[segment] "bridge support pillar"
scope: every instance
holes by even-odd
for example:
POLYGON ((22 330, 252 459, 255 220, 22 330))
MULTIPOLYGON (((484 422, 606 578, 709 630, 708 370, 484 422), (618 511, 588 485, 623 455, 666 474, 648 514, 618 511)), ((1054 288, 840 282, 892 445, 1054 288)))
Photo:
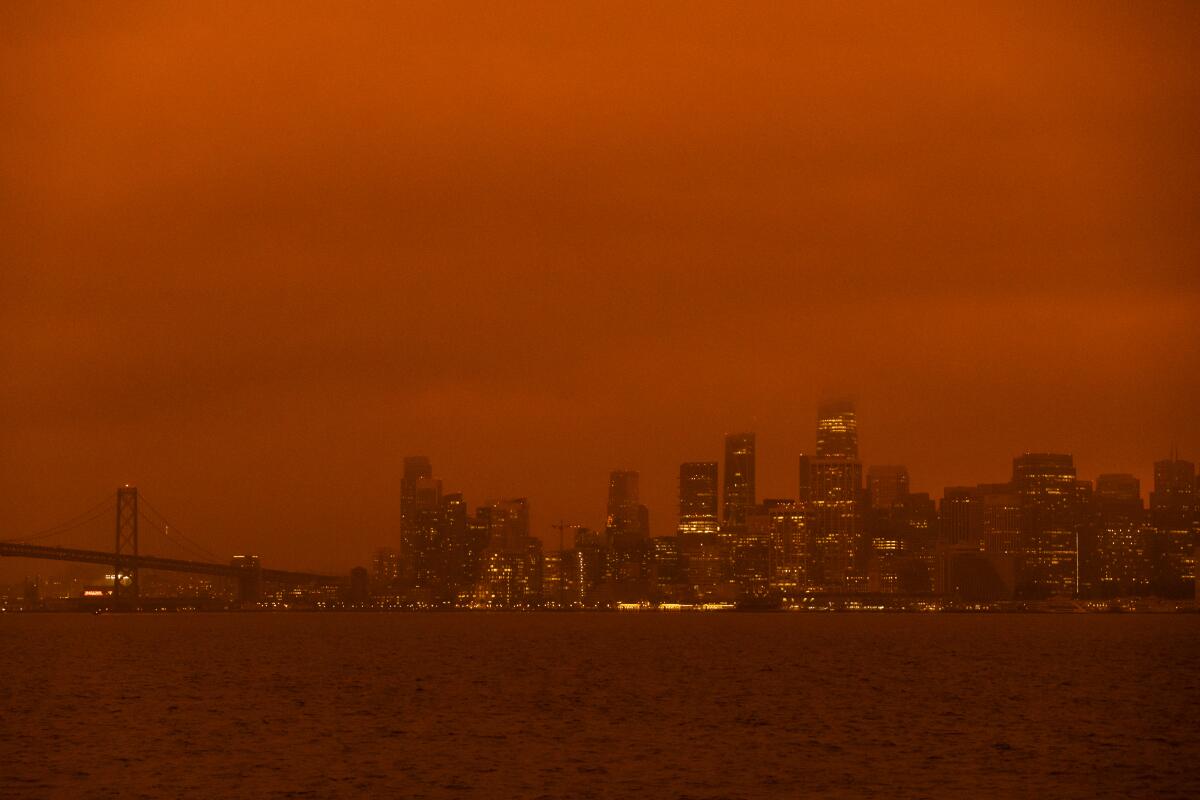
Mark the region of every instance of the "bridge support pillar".
POLYGON ((129 562, 128 557, 138 557, 138 488, 127 485, 117 489, 116 523, 114 559, 114 574, 113 599, 116 604, 125 593, 135 602, 139 596, 139 584, 136 560, 129 562), (128 586, 121 586, 124 578, 130 579, 128 586))
POLYGON ((262 598, 262 572, 260 560, 257 556, 235 556, 230 564, 236 571, 238 601, 242 606, 257 604, 262 598))

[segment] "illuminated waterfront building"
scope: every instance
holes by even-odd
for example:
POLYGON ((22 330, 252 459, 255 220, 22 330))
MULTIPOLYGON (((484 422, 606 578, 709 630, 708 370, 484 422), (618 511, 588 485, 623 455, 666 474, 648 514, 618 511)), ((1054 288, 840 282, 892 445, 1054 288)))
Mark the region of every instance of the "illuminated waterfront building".
POLYGON ((430 593, 441 579, 441 564, 442 486, 441 481, 430 477, 419 477, 406 486, 406 514, 402 520, 403 528, 400 552, 402 562, 402 581, 406 586, 430 593))
POLYGON ((893 526, 897 540, 897 546, 889 566, 886 549, 879 554, 879 590, 907 593, 922 593, 932 591, 938 540, 938 521, 935 501, 926 493, 908 493, 893 504, 891 511, 893 526))
POLYGON ((1012 487, 1021 500, 1023 515, 1020 546, 1022 560, 1021 591, 1030 596, 1074 595, 1078 590, 1078 552, 1081 517, 1076 472, 1071 455, 1042 453, 1026 453, 1014 459, 1012 487))
POLYGON ((821 406, 817 414, 817 457, 800 456, 799 495, 810 511, 813 536, 812 580, 830 591, 859 591, 867 588, 866 569, 869 563, 869 543, 864 540, 865 527, 862 506, 863 467, 858 458, 857 426, 854 409, 850 403, 840 402, 821 406))
POLYGON ((763 505, 756 506, 748 512, 745 525, 740 528, 733 545, 732 562, 732 574, 737 587, 739 600, 767 598, 770 594, 773 560, 772 543, 773 521, 768 508, 780 505, 781 501, 765 501, 763 505))
POLYGON ((745 525, 747 515, 756 503, 755 454, 755 433, 750 433, 726 434, 723 489, 722 536, 730 541, 734 538, 738 529, 745 525))
POLYGON ((569 604, 567 600, 567 576, 572 559, 567 554, 572 551, 561 550, 544 553, 542 559, 542 591, 544 603, 550 607, 567 607, 569 604))
POLYGON ((1155 588, 1161 594, 1173 597, 1183 597, 1192 595, 1197 573, 1196 562, 1197 531, 1200 527, 1200 510, 1196 502, 1196 472, 1194 463, 1182 460, 1174 456, 1154 463, 1154 488, 1150 496, 1150 517, 1154 531, 1153 556, 1155 571, 1155 588))
POLYGON ((453 493, 442 496, 442 516, 438 542, 442 585, 439 589, 438 596, 443 602, 466 602, 479 580, 481 572, 482 555, 488 541, 486 528, 470 516, 464 496, 460 493, 453 493))
POLYGON ((906 518, 902 508, 909 495, 909 478, 907 468, 899 465, 872 466, 867 470, 866 485, 866 501, 862 508, 867 546, 863 550, 868 559, 865 569, 868 590, 874 592, 894 592, 898 590, 900 559, 902 550, 903 530, 906 518))
POLYGON ((829 590, 840 591, 853 591, 865 588, 863 575, 857 570, 860 566, 859 556, 862 551, 863 518, 861 507, 862 465, 857 461, 838 459, 811 459, 810 464, 810 498, 808 504, 813 526, 814 558, 814 579, 829 590))
POLYGON ((653 538, 651 542, 651 577, 650 584, 653 595, 652 599, 659 601, 677 601, 680 596, 683 574, 678 537, 673 536, 653 538))
POLYGON ((402 562, 399 552, 392 548, 378 548, 373 552, 372 565, 372 591, 376 596, 395 595, 400 587, 402 568, 402 562))
POLYGON ((677 537, 686 599, 699 602, 736 600, 736 585, 732 580, 732 548, 714 534, 682 534, 677 537))
POLYGON ((576 554, 570 577, 572 596, 577 597, 580 604, 588 607, 596 605, 598 601, 598 590, 605 580, 607 565, 607 558, 603 535, 599 532, 583 527, 576 529, 574 540, 576 554))
POLYGON ((541 541, 529 533, 529 503, 524 497, 493 502, 487 512, 489 527, 489 544, 482 557, 481 578, 475 594, 476 602, 495 607, 532 607, 538 605, 542 598, 543 558, 541 541))
POLYGON ((679 465, 679 512, 677 534, 716 534, 718 530, 718 464, 714 462, 690 462, 679 465))
POLYGON ((1102 597, 1145 594, 1149 592, 1151 581, 1151 549, 1152 533, 1140 492, 1140 482, 1135 476, 1127 474, 1103 474, 1098 477, 1094 497, 1095 519, 1095 543, 1094 552, 1087 569, 1090 594, 1102 597))
MULTIPOLYGON (((764 539, 768 549, 766 574, 768 594, 783 600, 794 600, 796 596, 809 589, 809 562, 811 555, 811 532, 807 512, 803 504, 785 500, 777 501, 765 501, 748 520, 748 529, 752 537, 764 539)), ((743 567, 744 574, 754 574, 743 567)))

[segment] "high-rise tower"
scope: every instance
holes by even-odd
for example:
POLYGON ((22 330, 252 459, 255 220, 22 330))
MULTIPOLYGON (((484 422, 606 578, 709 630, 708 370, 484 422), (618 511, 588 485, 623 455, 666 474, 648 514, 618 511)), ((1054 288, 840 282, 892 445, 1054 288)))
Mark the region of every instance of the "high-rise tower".
POLYGON ((716 534, 718 527, 718 464, 714 462, 691 462, 680 465, 679 476, 679 518, 677 532, 681 534, 716 534))
POLYGON ((818 410, 816 456, 820 459, 846 459, 857 460, 859 456, 858 447, 856 418, 853 404, 848 401, 839 401, 821 405, 818 410))
POLYGON ((745 526, 748 513, 756 502, 755 467, 755 433, 738 433, 725 435, 725 471, 723 485, 723 500, 722 527, 732 529, 745 526))
POLYGON ((607 522, 606 529, 610 536, 644 538, 648 536, 648 515, 644 506, 640 505, 639 472, 619 469, 610 473, 607 508, 607 522))
POLYGON ((857 424, 853 405, 847 401, 822 405, 818 410, 816 458, 801 455, 799 487, 801 502, 807 502, 811 514, 814 540, 813 579, 831 589, 839 591, 865 589, 864 516, 862 506, 863 467, 858 458, 857 424))
POLYGON ((1026 453, 1014 459, 1012 485, 1020 500, 1023 512, 1020 547, 1023 558, 1022 578, 1023 590, 1034 595, 1072 595, 1078 592, 1079 566, 1078 556, 1080 527, 1084 521, 1080 506, 1080 496, 1072 456, 1064 454, 1026 453))
POLYGON ((1150 495, 1150 513, 1155 539, 1153 550, 1155 573, 1155 590, 1162 594, 1180 597, 1190 595, 1196 578, 1196 547, 1200 525, 1200 515, 1196 498, 1196 472, 1194 463, 1182 460, 1173 454, 1172 458, 1154 462, 1154 488, 1150 495))
POLYGON ((427 456, 410 456, 404 458, 404 468, 401 484, 400 500, 401 522, 400 528, 401 550, 405 540, 411 539, 416 526, 417 490, 418 480, 432 478, 432 470, 430 460, 427 456))

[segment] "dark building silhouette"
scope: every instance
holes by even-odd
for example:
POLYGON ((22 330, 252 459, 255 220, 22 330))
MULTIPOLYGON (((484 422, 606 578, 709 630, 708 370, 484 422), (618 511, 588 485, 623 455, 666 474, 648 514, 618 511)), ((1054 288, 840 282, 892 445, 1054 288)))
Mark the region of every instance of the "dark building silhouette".
POLYGON ((607 505, 606 544, 606 578, 604 592, 611 601, 635 601, 645 598, 650 590, 651 554, 649 543, 649 511, 640 501, 639 475, 636 471, 618 470, 610 474, 607 505))
POLYGON ((730 539, 738 529, 745 525, 747 514, 756 502, 755 460, 756 454, 755 433, 738 433, 725 435, 725 451, 723 493, 722 530, 730 532, 730 539))
POLYGON ((1196 547, 1200 522, 1196 500, 1196 472, 1194 463, 1182 460, 1173 454, 1171 458, 1154 463, 1154 488, 1150 495, 1150 517, 1154 532, 1153 538, 1154 586, 1157 593, 1171 597, 1185 597, 1193 594, 1196 577, 1196 547))
POLYGON ((909 475, 906 467, 899 465, 876 465, 868 468, 866 474, 866 484, 869 506, 873 509, 886 510, 903 497, 909 493, 909 475))
POLYGON ((411 533, 415 525, 417 482, 422 479, 428 479, 432 477, 432 470, 430 459, 425 456, 405 456, 400 495, 400 513, 401 523, 400 527, 401 551, 406 536, 411 533))
POLYGON ((630 541, 636 539, 644 539, 649 536, 648 511, 640 502, 639 473, 635 471, 619 470, 610 473, 608 493, 606 531, 611 538, 630 541))
POLYGON ((978 488, 982 501, 982 549, 990 553, 1018 556, 1022 553, 1022 539, 1026 518, 1022 497, 1013 488, 1011 484, 981 484, 978 488))
POLYGON ((983 549, 983 497, 978 487, 968 486, 946 487, 939 506, 940 528, 940 539, 945 545, 975 544, 979 549, 983 549))

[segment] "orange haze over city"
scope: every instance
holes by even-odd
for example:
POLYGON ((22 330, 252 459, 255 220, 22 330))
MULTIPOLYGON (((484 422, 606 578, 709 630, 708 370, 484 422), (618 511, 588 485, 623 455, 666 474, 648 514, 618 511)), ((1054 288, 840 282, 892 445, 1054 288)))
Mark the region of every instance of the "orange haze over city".
POLYGON ((1200 5, 1189 3, 787 3, 53 3, 5 2, 0 13, 0 539, 52 525, 132 483, 185 532, 222 555, 260 551, 277 567, 346 570, 397 539, 403 456, 428 455, 435 475, 474 506, 503 497, 529 497, 533 532, 557 547, 556 520, 602 527, 610 470, 637 469, 654 536, 674 533, 679 463, 720 460, 726 432, 757 433, 759 496, 795 497, 798 455, 812 451, 818 402, 853 397, 864 463, 907 465, 915 492, 1008 479, 1012 458, 1025 451, 1073 453, 1080 478, 1131 471, 1148 491, 1154 459, 1200 457, 1200 231, 1200 5))

